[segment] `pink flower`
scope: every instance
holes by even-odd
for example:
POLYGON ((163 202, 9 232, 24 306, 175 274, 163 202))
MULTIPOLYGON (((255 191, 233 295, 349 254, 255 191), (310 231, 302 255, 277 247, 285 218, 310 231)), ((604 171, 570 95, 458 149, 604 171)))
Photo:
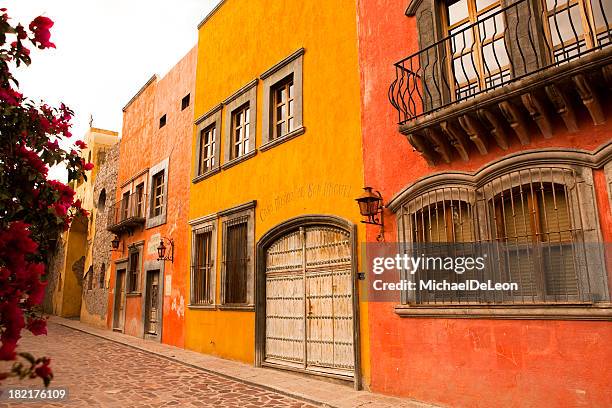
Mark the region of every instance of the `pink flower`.
POLYGON ((44 319, 30 319, 32 318, 28 319, 27 328, 30 332, 36 336, 41 335, 47 335, 47 327, 46 320, 44 319))
POLYGON ((31 41, 35 44, 38 43, 40 49, 49 48, 55 48, 55 44, 49 41, 50 39, 50 28, 55 24, 52 20, 46 17, 42 16, 38 16, 30 23, 29 28, 34 34, 34 39, 31 41))
POLYGON ((87 147, 86 143, 82 142, 84 141, 79 140, 78 139, 75 143, 76 146, 82 149, 88 148, 87 147))

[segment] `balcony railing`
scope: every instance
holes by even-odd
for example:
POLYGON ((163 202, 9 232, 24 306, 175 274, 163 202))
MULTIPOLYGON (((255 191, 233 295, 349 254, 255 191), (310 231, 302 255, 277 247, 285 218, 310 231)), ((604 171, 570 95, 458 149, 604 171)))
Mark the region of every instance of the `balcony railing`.
POLYGON ((125 196, 113 205, 108 215, 107 230, 114 232, 120 232, 124 230, 130 230, 136 226, 144 224, 146 216, 145 210, 146 206, 146 194, 136 192, 125 196))
POLYGON ((455 28, 447 37, 425 47, 395 64, 396 76, 389 89, 389 100, 398 112, 398 121, 400 125, 434 112, 520 80, 546 69, 563 64, 600 50, 612 43, 612 6, 605 0, 542 0, 542 10, 537 10, 532 0, 519 0, 508 6, 495 8, 471 24, 455 28))

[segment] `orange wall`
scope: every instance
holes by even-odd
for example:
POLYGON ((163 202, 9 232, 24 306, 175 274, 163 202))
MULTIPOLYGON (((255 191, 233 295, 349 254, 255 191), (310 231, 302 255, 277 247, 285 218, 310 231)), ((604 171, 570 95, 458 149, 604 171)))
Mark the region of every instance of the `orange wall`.
MULTIPOLYGON (((373 391, 412 397, 420 400, 454 406, 522 406, 612 406, 610 388, 612 349, 609 344, 612 333, 612 324, 605 322, 560 321, 526 321, 461 319, 399 318, 393 310, 394 303, 370 302, 369 307, 371 354, 371 387, 373 391)), ((585 112, 580 113, 580 131, 572 135, 559 128, 552 139, 546 140, 540 135, 532 135, 532 143, 524 148, 515 140, 507 152, 494 146, 486 156, 474 155, 468 163, 458 162, 430 167, 412 148, 405 137, 398 132, 397 113, 387 99, 388 87, 395 78, 394 63, 418 50, 418 39, 415 19, 404 15, 408 2, 402 0, 358 0, 360 70, 362 99, 362 124, 365 184, 379 189, 386 201, 418 179, 428 174, 450 170, 474 171, 495 159, 519 151, 555 146, 592 150, 611 140, 612 125, 594 127, 585 112)), ((597 199, 600 205, 600 224, 607 240, 611 239, 612 224, 603 175, 595 171, 597 199)), ((387 210, 385 217, 386 241, 393 242, 396 238, 395 215, 387 210)), ((375 241, 376 228, 368 228, 368 241, 375 241)))
MULTIPOLYGON (((196 58, 195 47, 164 77, 148 85, 125 110, 121 145, 117 195, 116 200, 120 199, 123 186, 140 173, 169 157, 167 180, 168 186, 166 223, 149 229, 137 229, 131 237, 126 234, 121 235, 124 251, 114 253, 113 260, 127 257, 127 247, 132 243, 144 241, 143 259, 140 287, 144 286, 144 262, 156 259, 159 236, 173 238, 175 246, 173 262, 165 261, 163 281, 159 283, 164 285, 162 342, 182 347, 184 342, 185 272, 189 268, 187 219, 189 198, 191 146, 196 58), (181 110, 181 99, 189 93, 192 99, 188 108, 181 110), (158 121, 164 113, 168 123, 160 130, 158 121)), ((143 296, 127 296, 126 304, 125 333, 141 337, 143 333, 142 311, 143 305, 143 296)), ((114 289, 109 297, 109 311, 114 306, 114 289)), ((146 181, 148 176, 144 174, 136 179, 134 185, 142 179, 146 181)), ((110 288, 115 288, 114 272, 111 278, 110 288)), ((112 325, 113 314, 109 312, 108 325, 112 325)), ((145 185, 145 191, 149 194, 149 186, 145 185)))

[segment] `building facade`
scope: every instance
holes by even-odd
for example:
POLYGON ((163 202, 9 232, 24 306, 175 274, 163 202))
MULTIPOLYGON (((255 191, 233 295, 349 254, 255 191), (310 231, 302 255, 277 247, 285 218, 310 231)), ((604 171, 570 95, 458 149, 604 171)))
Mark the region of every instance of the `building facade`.
POLYGON ((195 116, 189 208, 190 268, 183 271, 189 286, 186 312, 185 345, 188 349, 259 365, 330 376, 357 384, 369 373, 369 358, 367 352, 367 304, 360 301, 356 280, 360 264, 357 243, 364 233, 355 199, 360 193, 363 180, 361 144, 356 14, 354 1, 335 1, 322 8, 311 2, 291 2, 226 0, 199 24, 198 60, 196 80, 195 116))
POLYGON ((108 301, 107 326, 130 335, 180 346, 184 344, 185 282, 184 271, 188 269, 187 241, 189 237, 187 226, 191 153, 190 144, 193 126, 193 101, 195 77, 196 53, 195 47, 162 78, 152 77, 124 108, 123 126, 116 194, 108 212, 107 230, 115 234, 116 247, 112 252, 110 287, 108 301), (158 250, 162 242, 165 247, 164 259, 160 259, 158 250))
POLYGON ((87 180, 83 179, 72 181, 69 185, 75 192, 75 200, 80 200, 82 207, 90 213, 89 218, 79 216, 73 220, 69 229, 59 239, 55 252, 50 263, 48 275, 47 293, 44 307, 47 312, 64 317, 79 317, 81 310, 81 304, 83 293, 83 282, 89 280, 88 275, 91 271, 93 260, 93 244, 95 233, 95 217, 93 199, 93 191, 97 176, 108 152, 118 141, 118 133, 113 131, 91 127, 85 135, 83 141, 88 146, 79 153, 87 163, 94 163, 94 168, 87 173, 87 180))
POLYGON ((84 277, 80 318, 81 321, 102 328, 106 328, 107 316, 107 306, 111 261, 111 245, 114 235, 107 230, 108 210, 116 194, 117 176, 119 161, 119 143, 116 143, 102 154, 98 154, 98 159, 96 164, 98 168, 92 191, 89 192, 92 199, 90 203, 94 226, 90 235, 92 239, 91 250, 91 265, 87 269, 84 277))
MULTIPOLYGON (((518 283, 518 289, 493 292, 416 289, 402 291, 395 298, 369 304, 369 325, 372 362, 371 390, 451 406, 610 406, 611 350, 608 343, 612 334, 610 301, 612 218, 612 131, 609 104, 612 8, 602 2, 478 1, 358 1, 358 5, 362 108, 363 153, 366 184, 380 190, 385 200, 386 239, 409 254, 433 244, 463 254, 488 253, 484 269, 457 274, 424 269, 412 275, 400 271, 397 277, 409 280, 436 279, 459 283, 471 280, 518 283)), ((377 231, 368 230, 369 241, 377 231)))

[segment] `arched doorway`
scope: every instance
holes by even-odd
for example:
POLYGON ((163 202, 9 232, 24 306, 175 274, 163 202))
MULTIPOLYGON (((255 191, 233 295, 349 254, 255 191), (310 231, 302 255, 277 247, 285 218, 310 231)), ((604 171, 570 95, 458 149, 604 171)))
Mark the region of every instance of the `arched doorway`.
POLYGON ((337 217, 312 215, 295 218, 278 225, 261 238, 258 244, 257 305, 257 343, 256 364, 351 380, 359 388, 359 325, 356 277, 355 228, 353 224, 337 217))

